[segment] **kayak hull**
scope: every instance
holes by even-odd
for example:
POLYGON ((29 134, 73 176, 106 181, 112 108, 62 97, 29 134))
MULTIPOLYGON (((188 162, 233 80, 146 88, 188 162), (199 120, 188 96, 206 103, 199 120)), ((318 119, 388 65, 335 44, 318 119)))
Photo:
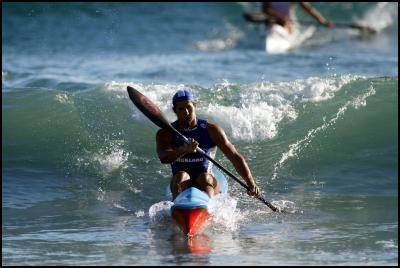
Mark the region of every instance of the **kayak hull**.
MULTIPOLYGON (((209 203, 211 199, 206 193, 194 187, 190 187, 181 193, 175 198, 173 206, 171 208, 171 216, 182 231, 186 235, 190 237, 194 236, 200 233, 205 227, 207 222, 210 217, 209 208, 209 203)), ((217 180, 220 186, 222 193, 227 193, 228 189, 227 181, 225 177, 220 170, 214 167, 213 170, 213 175, 217 180)))
POLYGON ((188 236, 194 236, 202 231, 206 225, 206 223, 210 216, 209 212, 204 208, 185 209, 183 208, 176 208, 172 210, 172 216, 176 223, 184 233, 188 236))

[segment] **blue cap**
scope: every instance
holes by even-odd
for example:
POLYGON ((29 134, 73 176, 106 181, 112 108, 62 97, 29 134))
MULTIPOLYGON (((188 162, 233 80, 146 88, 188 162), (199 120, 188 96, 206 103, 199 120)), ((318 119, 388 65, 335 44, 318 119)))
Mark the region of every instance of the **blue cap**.
POLYGON ((193 95, 190 91, 184 90, 178 90, 173 97, 172 102, 174 107, 178 101, 186 100, 194 102, 195 100, 194 96, 193 95))

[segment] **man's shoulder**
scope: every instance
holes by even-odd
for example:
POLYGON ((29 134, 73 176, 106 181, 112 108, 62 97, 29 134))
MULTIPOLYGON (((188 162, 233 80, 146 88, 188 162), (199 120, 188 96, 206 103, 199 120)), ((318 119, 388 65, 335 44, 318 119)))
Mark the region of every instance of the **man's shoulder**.
POLYGON ((172 135, 171 131, 170 131, 166 129, 159 129, 156 134, 157 137, 169 138, 173 136, 172 135))
POLYGON ((215 123, 211 122, 207 122, 207 128, 210 129, 214 129, 221 128, 215 123))
POLYGON ((209 132, 214 133, 222 133, 223 131, 223 130, 220 126, 215 123, 212 123, 208 122, 207 127, 208 132, 211 133, 209 132))

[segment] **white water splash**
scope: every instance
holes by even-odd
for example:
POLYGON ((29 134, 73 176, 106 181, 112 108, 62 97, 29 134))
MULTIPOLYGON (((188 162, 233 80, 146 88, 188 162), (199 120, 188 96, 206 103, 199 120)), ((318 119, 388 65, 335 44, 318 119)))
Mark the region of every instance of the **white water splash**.
POLYGON ((243 215, 237 208, 237 201, 231 197, 227 194, 222 194, 212 197, 209 203, 209 211, 212 216, 211 219, 211 227, 215 230, 221 230, 219 229, 234 231, 239 228, 239 222, 244 219, 243 215))
POLYGON ((130 154, 129 152, 126 152, 122 149, 116 149, 116 150, 110 153, 99 152, 93 156, 93 161, 97 162, 101 165, 100 166, 102 173, 108 174, 121 167, 126 163, 130 154))
POLYGON ((115 140, 111 141, 104 141, 103 143, 105 144, 102 148, 95 152, 90 151, 86 151, 84 155, 81 156, 76 159, 76 163, 77 167, 84 169, 89 168, 94 168, 95 170, 103 175, 109 175, 113 172, 121 168, 126 168, 128 163, 128 159, 131 154, 123 149, 125 141, 121 140, 115 140))
POLYGON ((209 94, 212 94, 214 98, 205 108, 199 106, 199 112, 204 113, 222 127, 233 140, 244 140, 248 141, 259 140, 266 140, 274 138, 278 133, 278 129, 279 123, 285 120, 291 121, 297 119, 297 113, 294 106, 299 103, 316 102, 321 102, 333 98, 337 92, 345 85, 360 78, 360 76, 344 75, 339 77, 335 77, 323 78, 313 77, 303 80, 298 80, 287 82, 264 82, 253 85, 246 85, 246 88, 241 89, 238 96, 233 95, 232 90, 236 85, 227 83, 211 88, 209 94), (227 105, 219 104, 225 100, 219 96, 232 96, 231 99, 235 102, 227 105))
MULTIPOLYGON (((168 121, 175 121, 176 117, 172 110, 171 99, 176 90, 187 89, 191 90, 199 101, 197 109, 198 115, 221 126, 232 140, 243 140, 248 141, 273 139, 278 133, 278 126, 284 120, 292 121, 297 119, 296 104, 311 102, 322 102, 332 98, 345 85, 363 77, 352 75, 344 75, 325 78, 313 77, 285 82, 270 82, 266 81, 244 85, 237 85, 224 80, 222 84, 217 84, 209 88, 202 88, 180 84, 176 85, 169 84, 163 85, 146 85, 135 83, 121 83, 112 81, 105 85, 106 90, 115 92, 128 100, 128 96, 126 92, 126 85, 136 88, 157 105, 164 114, 168 121)), ((151 123, 134 105, 129 105, 135 120, 151 123)))
POLYGON ((156 203, 151 206, 148 211, 150 219, 152 223, 158 223, 162 221, 166 218, 170 218, 171 217, 170 210, 172 206, 174 203, 170 201, 162 201, 157 203, 156 203))
POLYGON ((373 27, 375 30, 380 31, 385 28, 393 24, 394 20, 398 20, 398 3, 388 2, 378 2, 377 5, 368 10, 362 18, 354 18, 358 25, 373 27))
POLYGON ((275 200, 270 203, 277 208, 281 212, 290 213, 295 214, 293 213, 298 213, 302 214, 303 212, 303 211, 296 207, 295 203, 291 201, 287 200, 275 200))
POLYGON ((136 217, 144 217, 145 216, 145 212, 143 210, 139 210, 135 212, 136 217))

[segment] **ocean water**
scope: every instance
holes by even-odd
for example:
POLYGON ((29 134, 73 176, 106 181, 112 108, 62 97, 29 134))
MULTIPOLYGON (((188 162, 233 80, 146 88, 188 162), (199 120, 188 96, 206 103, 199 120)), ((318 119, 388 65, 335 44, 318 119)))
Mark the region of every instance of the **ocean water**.
MULTIPOLYGON (((315 33, 300 46, 287 54, 268 55, 264 50, 263 26, 246 23, 242 13, 259 9, 256 3, 2 3, 2 265, 398 265, 398 3, 374 3, 311 3, 326 17, 337 22, 357 23, 374 27, 378 33, 368 36, 356 30, 342 27, 331 29, 316 27, 315 33), (163 194, 169 182, 170 168, 158 161, 155 151, 155 135, 157 128, 129 102, 126 85, 134 86, 158 105, 170 121, 174 120, 170 99, 177 89, 188 88, 198 97, 198 115, 223 127, 230 140, 247 160, 255 180, 262 190, 265 198, 283 210, 280 214, 273 212, 259 200, 249 197, 238 183, 229 179, 229 194, 211 200, 213 217, 205 231, 193 239, 186 239, 171 220, 168 209, 172 203, 163 194)), ((217 160, 230 171, 235 171, 228 160, 218 151, 217 160)), ((294 13, 299 20, 312 21, 299 8, 294 13)))

